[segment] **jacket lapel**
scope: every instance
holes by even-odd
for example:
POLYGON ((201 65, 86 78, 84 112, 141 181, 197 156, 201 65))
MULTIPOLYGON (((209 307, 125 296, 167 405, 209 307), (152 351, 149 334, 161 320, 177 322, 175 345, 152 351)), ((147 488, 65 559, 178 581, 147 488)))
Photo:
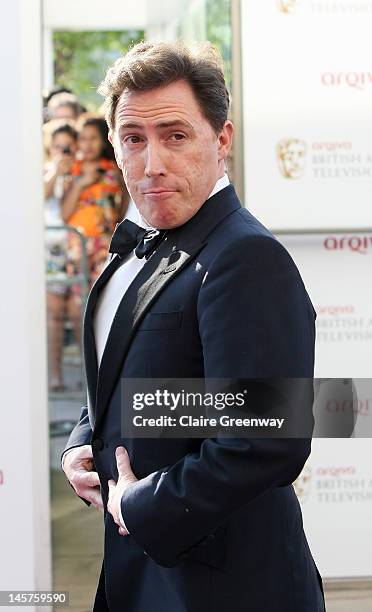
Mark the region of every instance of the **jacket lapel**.
POLYGON ((96 428, 105 412, 116 384, 132 339, 138 326, 149 308, 160 292, 189 261, 199 253, 205 243, 191 245, 185 250, 180 250, 166 240, 148 261, 135 278, 122 299, 113 321, 99 368, 96 397, 96 424, 96 428))
MULTIPOLYGON (((95 376, 91 380, 97 380, 96 389, 89 396, 95 399, 95 428, 97 428, 106 410, 118 380, 130 344, 138 326, 151 305, 162 290, 207 244, 207 236, 226 216, 241 207, 234 188, 230 185, 208 200, 191 220, 184 225, 169 232, 167 238, 162 242, 137 275, 122 298, 113 321, 101 361, 97 379, 97 362, 94 345, 95 376)), ((92 327, 92 309, 87 307, 86 318, 86 327, 92 327)), ((109 279, 109 272, 106 278, 102 278, 99 288, 109 279)), ((94 342, 94 334, 90 332, 90 342, 94 342)), ((91 343, 87 350, 93 354, 91 343)))

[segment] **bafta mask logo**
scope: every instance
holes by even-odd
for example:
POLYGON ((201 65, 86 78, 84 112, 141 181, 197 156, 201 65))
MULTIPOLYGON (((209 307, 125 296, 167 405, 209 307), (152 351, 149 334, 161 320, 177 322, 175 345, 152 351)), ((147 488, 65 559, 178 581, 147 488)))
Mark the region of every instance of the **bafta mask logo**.
POLYGON ((296 139, 282 139, 277 146, 277 158, 280 171, 283 177, 290 179, 297 179, 302 177, 305 167, 306 153, 307 147, 304 141, 296 139))
POLYGON ((310 492, 312 475, 312 471, 309 465, 307 463, 303 469, 301 473, 298 477, 293 484, 295 492, 298 498, 301 503, 305 502, 308 498, 310 492))
POLYGON ((292 14, 296 11, 298 3, 298 0, 277 0, 278 7, 281 12, 285 14, 292 14))

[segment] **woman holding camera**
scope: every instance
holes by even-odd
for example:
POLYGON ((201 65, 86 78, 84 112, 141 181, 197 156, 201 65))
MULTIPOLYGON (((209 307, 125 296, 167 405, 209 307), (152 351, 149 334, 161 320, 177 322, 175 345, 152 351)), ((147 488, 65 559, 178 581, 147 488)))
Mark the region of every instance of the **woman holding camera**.
POLYGON ((44 192, 45 202, 44 215, 46 227, 45 243, 46 249, 47 283, 47 307, 48 343, 50 378, 50 390, 54 392, 64 390, 62 371, 62 356, 65 316, 67 315, 73 325, 76 340, 80 345, 80 317, 76 315, 75 299, 68 285, 62 281, 66 277, 67 267, 67 249, 68 237, 66 231, 57 228, 64 225, 61 213, 61 201, 72 180, 72 170, 77 148, 77 133, 73 126, 65 121, 54 121, 47 123, 45 131, 47 159, 44 170, 44 192))

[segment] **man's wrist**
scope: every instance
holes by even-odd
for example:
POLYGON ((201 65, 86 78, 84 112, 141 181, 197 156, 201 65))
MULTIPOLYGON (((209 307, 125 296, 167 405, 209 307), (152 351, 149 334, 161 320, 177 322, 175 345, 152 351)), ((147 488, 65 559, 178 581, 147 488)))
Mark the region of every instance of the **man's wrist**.
POLYGON ((64 464, 65 458, 70 452, 76 448, 76 446, 65 451, 64 452, 62 455, 61 460, 61 465, 62 469, 64 468, 64 464))
POLYGON ((64 464, 64 462, 65 458, 69 453, 78 448, 80 448, 86 445, 76 445, 66 450, 62 453, 61 460, 61 466, 63 470, 64 464))

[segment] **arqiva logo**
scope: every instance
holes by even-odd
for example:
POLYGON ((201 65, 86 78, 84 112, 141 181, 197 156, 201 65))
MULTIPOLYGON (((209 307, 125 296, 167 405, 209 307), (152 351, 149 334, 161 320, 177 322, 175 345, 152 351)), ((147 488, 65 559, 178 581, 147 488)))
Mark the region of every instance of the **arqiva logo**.
POLYGON ((329 251, 348 250, 361 254, 366 254, 372 250, 372 236, 364 236, 351 235, 347 236, 338 237, 334 236, 328 236, 324 241, 324 245, 325 249, 329 251))
POLYGON ((335 477, 344 476, 351 476, 356 474, 356 468, 353 464, 349 466, 336 466, 318 467, 316 471, 316 476, 331 476, 335 477))
POLYGON ((363 90, 367 87, 372 85, 372 72, 363 72, 352 71, 348 72, 326 72, 322 73, 321 78, 322 85, 329 87, 336 86, 345 86, 359 90, 363 90))

